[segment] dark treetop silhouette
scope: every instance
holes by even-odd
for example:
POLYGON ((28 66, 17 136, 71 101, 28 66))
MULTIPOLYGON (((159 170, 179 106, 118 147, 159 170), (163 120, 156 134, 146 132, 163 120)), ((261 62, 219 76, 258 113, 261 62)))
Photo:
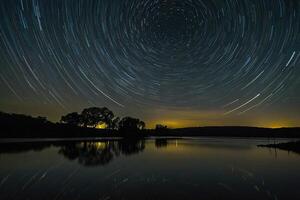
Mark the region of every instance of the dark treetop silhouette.
POLYGON ((119 128, 120 132, 125 133, 131 135, 133 134, 131 133, 136 133, 144 129, 145 128, 145 124, 144 122, 139 120, 139 119, 128 117, 124 117, 119 123, 119 128))
POLYGON ((109 128, 111 128, 114 115, 112 111, 105 107, 100 108, 96 107, 85 108, 79 115, 77 112, 70 113, 64 116, 62 116, 60 122, 63 123, 72 125, 77 126, 89 127, 96 128, 98 124, 99 125, 104 124, 109 128))
POLYGON ((134 131, 141 130, 145 128, 145 123, 142 121, 138 119, 130 117, 125 117, 121 120, 120 121, 120 117, 115 117, 113 112, 107 108, 105 107, 100 108, 96 107, 85 108, 79 115, 77 112, 70 113, 64 116, 62 116, 60 122, 64 124, 67 124, 75 126, 86 127, 96 128, 97 126, 102 125, 107 129, 120 129, 128 131, 134 131))
POLYGON ((70 113, 64 116, 62 116, 60 122, 62 123, 69 124, 73 126, 80 126, 82 122, 81 115, 76 112, 71 112, 73 113, 70 113))
POLYGON ((81 115, 82 123, 84 127, 91 127, 95 128, 98 125, 105 124, 110 128, 111 123, 114 117, 114 115, 112 111, 105 107, 100 108, 96 107, 90 107, 92 108, 87 108, 82 111, 81 115))

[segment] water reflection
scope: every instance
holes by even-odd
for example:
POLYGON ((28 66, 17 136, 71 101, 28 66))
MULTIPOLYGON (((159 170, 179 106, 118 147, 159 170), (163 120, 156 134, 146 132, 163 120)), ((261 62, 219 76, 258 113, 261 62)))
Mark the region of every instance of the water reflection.
POLYGON ((114 157, 117 157, 121 155, 129 156, 141 152, 145 149, 145 140, 137 139, 132 139, 128 140, 124 139, 122 140, 99 141, 69 142, 60 142, 48 143, 44 142, 32 143, 28 143, 2 144, 0 148, 0 153, 18 153, 32 151, 41 151, 52 146, 59 147, 58 154, 62 155, 69 160, 77 160, 80 165, 86 166, 90 166, 105 165, 112 161, 114 157))
POLYGON ((115 156, 124 155, 130 155, 138 153, 144 150, 145 146, 145 140, 116 140, 118 141, 113 141, 91 142, 86 142, 66 144, 59 149, 59 154, 61 154, 65 157, 70 160, 75 160, 77 159, 79 163, 85 166, 90 166, 103 165, 107 164, 112 161, 115 156))
POLYGON ((299 170, 300 166, 299 154, 289 154, 285 151, 277 150, 278 157, 274 157, 273 149, 265 148, 258 148, 256 144, 268 143, 268 140, 220 139, 205 138, 197 139, 173 139, 157 138, 153 140, 103 140, 99 141, 53 142, 13 143, 0 145, 0 193, 1 199, 81 199, 208 199, 294 199, 300 196, 298 187, 300 178, 299 170))
POLYGON ((66 158, 70 160, 78 160, 79 163, 85 166, 87 166, 104 165, 108 163, 112 160, 114 156, 111 146, 109 142, 85 142, 81 143, 75 143, 66 145, 61 147, 59 151, 59 154, 61 154, 66 158))
POLYGON ((9 155, 10 153, 12 154, 25 152, 32 151, 41 151, 52 146, 53 144, 46 142, 48 143, 42 142, 28 142, 24 143, 1 143, 0 148, 0 154, 8 153, 9 155))
POLYGON ((157 138, 159 139, 155 139, 155 145, 158 149, 159 148, 165 147, 165 149, 168 145, 168 140, 164 138, 157 138))

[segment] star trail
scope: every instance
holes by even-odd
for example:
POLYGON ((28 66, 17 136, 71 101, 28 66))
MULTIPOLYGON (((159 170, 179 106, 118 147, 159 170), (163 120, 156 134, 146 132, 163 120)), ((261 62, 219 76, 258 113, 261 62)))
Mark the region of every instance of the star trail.
POLYGON ((0 8, 0 110, 48 116, 53 120, 57 120, 61 114, 70 111, 78 111, 87 106, 107 106, 117 114, 137 116, 150 124, 160 121, 174 126, 197 125, 247 125, 270 126, 271 122, 279 121, 285 126, 300 126, 300 2, 296 0, 75 0, 1 0, 0 8))

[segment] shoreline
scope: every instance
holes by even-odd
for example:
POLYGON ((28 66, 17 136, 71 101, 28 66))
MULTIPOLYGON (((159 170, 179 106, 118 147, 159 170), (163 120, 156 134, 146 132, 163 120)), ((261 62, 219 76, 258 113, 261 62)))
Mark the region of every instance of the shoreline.
MULTIPOLYGON (((146 137, 129 137, 131 138, 123 137, 85 137, 63 138, 11 138, 0 138, 0 144, 17 143, 28 143, 59 142, 69 142, 90 141, 94 141, 92 142, 98 141, 119 140, 152 140, 161 139, 172 140, 176 139, 183 140, 204 140, 209 139, 240 140, 268 140, 274 142, 276 141, 275 145, 277 144, 281 144, 281 142, 285 141, 296 140, 300 140, 300 138, 283 138, 285 137, 280 138, 260 137, 247 137, 215 136, 148 136, 146 137)), ((274 145, 273 142, 272 144, 264 145, 257 145, 260 147, 268 147, 268 145, 274 145)))

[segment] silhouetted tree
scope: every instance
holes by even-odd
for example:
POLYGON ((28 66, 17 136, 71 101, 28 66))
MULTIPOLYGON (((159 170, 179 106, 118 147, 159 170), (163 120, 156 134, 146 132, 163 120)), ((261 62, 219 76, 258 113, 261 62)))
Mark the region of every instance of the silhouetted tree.
POLYGON ((168 129, 166 125, 158 124, 156 124, 155 128, 155 132, 158 134, 162 134, 166 132, 167 132, 168 129))
POLYGON ((37 119, 39 122, 44 123, 48 123, 47 117, 38 116, 37 119))
POLYGON ((81 115, 82 123, 84 127, 93 127, 95 128, 98 124, 102 124, 104 123, 107 125, 111 124, 114 117, 114 115, 112 111, 105 107, 100 108, 96 107, 90 107, 92 108, 87 108, 82 111, 81 115))
POLYGON ((119 123, 119 130, 123 132, 130 132, 134 133, 145 128, 145 123, 142 121, 136 118, 128 117, 124 117, 119 123))
POLYGON ((159 131, 164 130, 168 129, 167 128, 167 126, 165 125, 160 124, 156 124, 155 130, 159 131))
POLYGON ((72 112, 74 113, 70 113, 64 116, 62 116, 60 122, 63 123, 75 126, 80 126, 81 124, 82 118, 81 120, 81 115, 76 112, 72 112))
POLYGON ((145 122, 140 120, 138 123, 138 129, 141 130, 145 129, 146 124, 145 123, 145 122))
POLYGON ((110 124, 108 124, 108 128, 111 129, 115 130, 119 129, 119 125, 120 119, 119 117, 115 117, 113 120, 112 119, 110 124))

